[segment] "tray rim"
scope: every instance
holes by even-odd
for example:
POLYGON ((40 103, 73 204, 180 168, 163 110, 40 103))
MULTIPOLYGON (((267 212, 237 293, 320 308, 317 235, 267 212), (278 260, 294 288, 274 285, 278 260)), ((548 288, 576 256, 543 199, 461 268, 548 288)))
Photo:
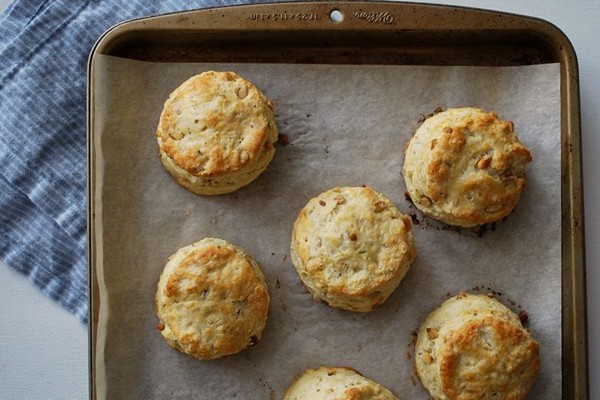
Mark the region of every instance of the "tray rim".
MULTIPOLYGON (((150 31, 167 27, 172 30, 189 29, 221 32, 233 29, 222 19, 233 18, 249 11, 262 11, 272 13, 276 10, 294 10, 300 12, 323 12, 324 9, 362 9, 375 11, 381 8, 399 10, 416 9, 427 14, 449 14, 460 12, 474 20, 485 19, 489 29, 499 31, 527 27, 528 31, 537 35, 551 45, 560 65, 561 119, 561 173, 562 185, 561 196, 562 252, 561 315, 563 320, 562 345, 563 398, 585 399, 589 397, 586 287, 585 280, 585 256, 580 102, 578 64, 575 51, 569 39, 560 29, 551 23, 539 18, 498 11, 469 7, 410 2, 342 2, 309 1, 305 2, 279 2, 256 4, 235 5, 176 12, 155 16, 144 17, 122 22, 111 27, 97 40, 90 53, 87 72, 87 152, 88 284, 89 330, 88 339, 90 399, 96 399, 95 378, 96 315, 94 315, 97 286, 95 271, 95 188, 93 111, 95 82, 94 69, 95 55, 110 54, 111 46, 129 32, 150 31)), ((365 21, 355 21, 336 24, 323 20, 308 27, 302 27, 308 31, 331 30, 372 30, 406 29, 406 26, 386 26, 382 24, 369 24, 365 21)), ((266 24, 249 22, 246 26, 235 26, 234 31, 256 30, 265 32, 298 29, 286 21, 278 20, 266 24)), ((450 28, 446 19, 435 26, 420 27, 425 31, 450 28)), ((476 31, 482 28, 468 24, 465 28, 476 31)))

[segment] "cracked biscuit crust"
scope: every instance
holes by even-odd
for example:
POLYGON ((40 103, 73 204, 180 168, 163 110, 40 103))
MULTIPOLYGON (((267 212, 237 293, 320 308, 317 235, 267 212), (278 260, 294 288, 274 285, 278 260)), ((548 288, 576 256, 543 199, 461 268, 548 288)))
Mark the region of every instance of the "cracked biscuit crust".
POLYGON ((417 254, 413 241, 410 218, 401 214, 389 200, 369 187, 344 187, 331 189, 310 200, 300 213, 294 225, 291 243, 291 259, 301 279, 316 300, 323 300, 333 307, 358 312, 368 312, 380 305, 398 286, 417 254))
POLYGON ((379 384, 363 376, 353 369, 344 367, 321 367, 316 370, 306 370, 303 375, 296 379, 286 392, 283 400, 398 400, 396 396, 390 391, 379 384))
POLYGON ((437 310, 430 314, 420 328, 417 339, 415 355, 415 363, 416 371, 422 383, 435 400, 465 400, 478 399, 509 400, 525 399, 537 376, 540 366, 539 345, 527 330, 523 328, 518 316, 494 298, 487 295, 471 295, 462 293, 444 302, 437 310))
POLYGON ((196 243, 182 248, 170 257, 159 280, 156 295, 156 308, 159 321, 158 328, 170 346, 199 359, 214 359, 236 353, 257 343, 260 338, 266 322, 270 299, 264 277, 256 261, 240 248, 220 239, 206 238, 196 243))
POLYGON ((171 93, 164 105, 156 132, 159 148, 160 160, 165 167, 181 185, 198 194, 219 194, 232 192, 249 183, 261 174, 273 158, 278 132, 274 117, 273 104, 257 87, 233 72, 208 71, 192 77, 183 83, 171 93))
POLYGON ((496 114, 475 108, 466 107, 446 110, 427 119, 419 128, 406 147, 403 173, 409 195, 417 208, 427 215, 448 224, 467 227, 493 222, 506 216, 514 209, 525 186, 525 167, 532 159, 529 150, 519 142, 512 122, 500 120, 496 114))

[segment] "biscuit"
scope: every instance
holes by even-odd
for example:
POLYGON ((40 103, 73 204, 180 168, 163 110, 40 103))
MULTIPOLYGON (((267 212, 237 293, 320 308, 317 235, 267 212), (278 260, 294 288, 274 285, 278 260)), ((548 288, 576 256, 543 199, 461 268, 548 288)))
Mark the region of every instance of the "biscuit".
POLYGON ((477 399, 512 400, 525 399, 537 376, 540 367, 539 346, 528 330, 524 329, 517 315, 493 297, 486 295, 474 295, 462 293, 446 301, 426 318, 418 333, 415 352, 415 369, 423 385, 435 400, 458 399, 464 400, 477 399))
POLYGON ((501 219, 509 214, 515 207, 525 186, 525 167, 532 159, 530 152, 518 139, 512 122, 500 120, 495 113, 473 108, 466 107, 446 110, 430 117, 420 126, 406 147, 403 173, 407 190, 416 207, 426 215, 451 225, 466 227, 489 223, 501 219))
POLYGON ((342 367, 321 367, 316 370, 308 370, 301 376, 295 380, 285 393, 283 400, 398 400, 396 396, 390 391, 379 384, 371 380, 364 377, 359 373, 353 369, 342 367))
POLYGON ((300 213, 293 227, 291 246, 291 259, 303 283, 316 300, 321 300, 336 308, 360 312, 368 312, 380 305, 398 286, 417 254, 412 236, 410 218, 402 214, 387 198, 368 187, 343 187, 329 190, 310 200, 300 213))
POLYGON ((156 295, 156 310, 159 321, 158 328, 169 345, 176 349, 199 359, 214 359, 236 353, 257 343, 260 338, 266 322, 270 299, 265 279, 256 261, 242 249, 221 239, 206 238, 198 242, 180 249, 170 257, 159 280, 156 295))
POLYGON ((159 148, 159 157, 166 170, 174 177, 177 182, 192 192, 202 195, 216 195, 232 192, 250 183, 264 171, 274 156, 278 132, 275 120, 272 102, 254 85, 233 72, 208 71, 192 77, 183 83, 171 93, 164 105, 156 132, 159 148))

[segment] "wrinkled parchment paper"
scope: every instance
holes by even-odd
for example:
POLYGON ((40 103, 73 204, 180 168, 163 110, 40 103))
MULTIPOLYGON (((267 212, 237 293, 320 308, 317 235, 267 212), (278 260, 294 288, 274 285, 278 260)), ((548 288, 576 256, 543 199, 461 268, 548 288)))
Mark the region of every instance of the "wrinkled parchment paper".
POLYGON ((559 399, 561 391, 561 290, 559 64, 518 67, 460 67, 239 64, 159 64, 101 56, 97 61, 98 86, 95 96, 96 201, 98 257, 95 272, 100 289, 98 337, 94 362, 99 399, 281 399, 286 388, 303 370, 323 365, 352 367, 389 388, 401 399, 426 399, 427 395, 413 372, 413 334, 425 317, 450 295, 477 287, 502 293, 500 299, 517 311, 524 308, 529 316, 529 327, 541 345, 541 372, 530 399, 559 399), (527 187, 514 213, 483 235, 442 229, 426 221, 406 199, 402 171, 404 145, 418 126, 420 117, 436 109, 468 105, 496 111, 501 118, 513 120, 521 141, 532 150, 534 162, 527 168, 527 187), (351 186, 368 184, 391 199, 403 213, 412 213, 421 222, 412 228, 419 255, 398 289, 379 309, 367 315, 335 310, 314 301, 301 284, 289 258, 290 231, 297 214, 310 198, 334 186, 351 186), (288 145, 279 145, 273 163, 254 183, 230 195, 200 197, 178 186, 159 163, 154 133, 163 103, 171 91, 190 76, 209 69, 234 70, 257 85, 275 102, 279 130, 290 139, 288 145), (171 350, 156 329, 154 301, 157 280, 168 257, 179 248, 208 236, 223 238, 242 247, 255 257, 265 273, 271 296, 269 318, 260 344, 237 355, 215 361, 200 361, 171 350))

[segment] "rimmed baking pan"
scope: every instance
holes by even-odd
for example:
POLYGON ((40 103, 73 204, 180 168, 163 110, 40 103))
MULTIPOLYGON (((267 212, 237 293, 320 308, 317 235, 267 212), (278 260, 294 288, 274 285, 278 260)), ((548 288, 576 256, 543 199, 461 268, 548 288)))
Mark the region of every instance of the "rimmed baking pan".
MULTIPOLYGON (((139 346, 139 359, 131 355, 124 361, 111 353, 110 335, 132 336, 130 346, 135 347, 140 334, 159 337, 155 331, 142 332, 148 325, 135 311, 138 303, 152 311, 152 288, 157 279, 156 273, 168 256, 167 250, 150 255, 123 250, 130 258, 152 264, 147 276, 136 274, 113 275, 116 264, 126 272, 129 259, 121 265, 110 257, 128 246, 124 239, 142 231, 152 208, 160 205, 149 192, 164 193, 155 179, 120 178, 130 171, 147 172, 119 150, 140 143, 130 140, 127 129, 112 137, 118 127, 105 116, 118 112, 127 113, 134 109, 112 107, 119 100, 110 96, 111 81, 127 80, 130 66, 144 65, 151 69, 160 65, 238 66, 259 79, 266 68, 274 79, 299 73, 307 65, 307 77, 316 80, 324 74, 332 78, 360 76, 364 67, 376 86, 380 76, 390 80, 399 72, 420 75, 419 68, 497 68, 510 77, 505 68, 556 65, 558 118, 556 135, 559 208, 558 229, 560 305, 561 381, 562 398, 588 398, 583 221, 578 73, 575 52, 565 35, 552 25, 542 20, 503 13, 465 8, 407 3, 363 2, 309 2, 238 6, 185 12, 125 22, 112 28, 99 39, 90 56, 88 102, 88 208, 90 311, 90 398, 111 398, 127 385, 120 381, 116 391, 109 387, 119 373, 110 365, 116 361, 133 364, 159 360, 146 355, 155 341, 139 346), (111 195, 136 182, 148 183, 132 201, 121 209, 111 195), (140 297, 129 308, 122 292, 140 287, 140 297), (110 281, 132 280, 131 286, 110 287, 110 281), (121 78, 118 69, 126 67, 121 78)), ((259 194, 247 191, 223 200, 227 205, 214 204, 215 215, 196 215, 199 199, 166 181, 165 190, 188 205, 187 217, 210 218, 216 227, 225 213, 261 200, 259 194)), ((282 133, 289 129, 292 142, 279 150, 281 163, 300 163, 297 151, 302 145, 298 131, 310 132, 315 126, 309 109, 302 118, 282 113, 279 122, 282 133)), ((201 379, 202 368, 213 368, 243 381, 245 374, 237 361, 226 361, 215 366, 192 367, 178 358, 174 364, 164 363, 180 369, 166 374, 184 374, 190 380, 201 379)), ((132 391, 129 395, 151 398, 164 389, 149 383, 150 378, 142 368, 138 374, 124 373, 131 386, 145 385, 145 390, 132 391)), ((294 301, 309 301, 294 284, 293 275, 272 276, 271 295, 277 298, 281 286, 294 294, 294 301)), ((281 389, 259 372, 247 375, 272 398, 282 395, 281 389)), ((243 361, 248 369, 259 371, 266 357, 257 346, 243 361)), ((383 323, 403 311, 392 306, 367 320, 371 324, 383 323)), ((323 135, 323 166, 335 148, 346 144, 323 135)), ((284 247, 267 251, 281 257, 272 273, 280 268, 292 270, 284 247)), ((275 327, 283 326, 282 316, 293 319, 282 300, 281 309, 273 317, 275 327)), ((351 317, 323 314, 343 324, 354 324, 351 317)), ((148 77, 130 90, 141 90, 156 84, 148 77)), ((398 395, 413 385, 406 379, 395 387, 398 395)), ((281 107, 298 105, 281 94, 281 107)), ((199 398, 217 398, 219 393, 204 391, 199 398)), ((171 392, 172 399, 191 394, 194 389, 178 393, 171 392)), ((148 149, 153 149, 153 131, 148 128, 148 149)), ((535 287, 535 282, 517 282, 514 286, 535 287)), ((277 90, 265 79, 264 86, 277 96, 277 90)), ((357 81, 351 84, 367 92, 368 86, 357 81)), ((355 358, 343 358, 361 364, 359 350, 355 358)), ((406 133, 410 134, 417 122, 411 120, 406 133)), ((266 337, 279 341, 274 329, 266 337)), ((147 102, 144 93, 138 93, 139 103, 147 102)), ((150 115, 148 125, 154 124, 158 115, 150 115)), ((324 345, 319 339, 310 339, 316 347, 324 345)), ((494 282, 473 282, 478 285, 494 286, 494 282)), ((501 231, 516 219, 511 216, 501 231)), ((346 87, 348 81, 339 81, 340 88, 346 87)), ((166 241, 158 233, 157 243, 166 241)), ((320 91, 307 84, 306 90, 320 91)), ((411 360, 400 363, 410 368, 411 360)), ((372 376, 375 368, 365 367, 372 376)), ((157 105, 165 99, 154 99, 157 105)), ((310 98, 311 93, 299 94, 310 98)))

